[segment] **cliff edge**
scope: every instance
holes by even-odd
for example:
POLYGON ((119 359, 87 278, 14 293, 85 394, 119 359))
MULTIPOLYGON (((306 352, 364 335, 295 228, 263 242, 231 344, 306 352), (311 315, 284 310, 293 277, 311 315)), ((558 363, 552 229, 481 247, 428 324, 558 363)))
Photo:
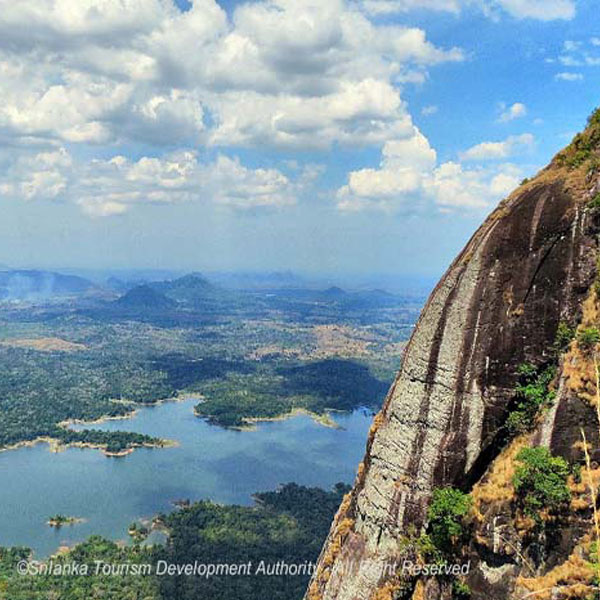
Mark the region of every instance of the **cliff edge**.
POLYGON ((513 598, 587 598, 588 588, 574 596, 569 586, 588 586, 593 592, 593 533, 595 465, 583 451, 599 445, 595 372, 595 328, 600 325, 597 277, 598 235, 600 228, 600 111, 591 115, 586 129, 544 169, 500 203, 471 239, 433 291, 407 347, 400 372, 372 426, 365 455, 352 490, 340 507, 305 599, 310 600, 369 600, 470 598, 491 600, 513 598), (461 576, 423 576, 402 568, 403 564, 443 563, 441 549, 426 549, 432 521, 431 502, 437 490, 452 489, 468 497, 468 514, 460 517, 461 539, 452 538, 451 559, 469 567, 461 576), (514 475, 523 463, 521 448, 548 448, 550 455, 564 459, 569 502, 538 516, 527 510, 528 498, 514 475), (532 414, 527 387, 545 385, 532 414), (569 567, 576 556, 582 563, 576 578, 569 567), (569 572, 567 585, 557 575, 559 567, 569 572), (590 445, 584 449, 582 434, 590 445))

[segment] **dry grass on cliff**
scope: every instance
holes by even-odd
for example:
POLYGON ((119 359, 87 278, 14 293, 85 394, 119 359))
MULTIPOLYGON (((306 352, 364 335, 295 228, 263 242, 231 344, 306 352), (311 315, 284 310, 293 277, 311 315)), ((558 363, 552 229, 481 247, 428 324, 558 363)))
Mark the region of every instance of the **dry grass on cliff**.
POLYGON ((426 600, 425 595, 425 586, 424 582, 420 580, 420 581, 417 582, 412 598, 412 600, 426 600))
MULTIPOLYGON (((566 378, 567 388, 595 406, 597 393, 596 386, 596 371, 593 358, 593 352, 580 347, 579 343, 574 340, 564 358, 563 365, 563 374, 566 378)), ((600 322, 600 309, 596 292, 593 291, 582 304, 582 320, 579 330, 587 328, 597 327, 600 322)))
POLYGON ((472 510, 476 519, 481 522, 483 518, 483 511, 487 505, 511 501, 514 496, 514 487, 512 481, 515 470, 516 457, 520 450, 529 445, 531 435, 522 435, 513 440, 500 454, 493 463, 491 468, 481 481, 474 486, 471 494, 474 500, 472 510))
POLYGON ((517 596, 521 600, 528 598, 539 600, 570 600, 587 598, 596 589, 593 585, 595 571, 587 558, 591 545, 591 538, 586 536, 565 562, 541 576, 533 578, 519 577, 516 584, 527 591, 517 596))
POLYGON ((372 440, 384 422, 385 417, 384 419, 383 408, 375 417, 373 421, 369 430, 368 437, 369 440, 372 440))
POLYGON ((568 354, 565 359, 563 372, 567 379, 567 385, 570 391, 574 392, 578 396, 586 400, 594 406, 596 393, 594 379, 594 371, 593 362, 582 353, 579 348, 575 346, 568 354))
MULTIPOLYGON (((518 584, 530 591, 521 598, 534 598, 544 600, 560 600, 589 598, 596 588, 593 584, 600 573, 600 540, 599 517, 597 506, 597 493, 600 482, 600 469, 594 467, 590 458, 590 446, 582 429, 582 440, 574 444, 574 449, 579 450, 585 458, 585 465, 579 482, 570 475, 568 485, 572 496, 570 506, 572 512, 588 511, 592 508, 594 517, 590 533, 583 538, 566 561, 542 576, 534 578, 519 578, 518 584), (595 559, 597 564, 591 563, 589 554, 592 550, 599 553, 595 559)), ((595 408, 598 420, 596 424, 600 431, 600 387, 597 356, 597 347, 583 348, 576 338, 570 345, 563 359, 563 375, 569 390, 588 402, 595 408)), ((593 289, 582 305, 582 320, 577 330, 599 327, 600 319, 600 309, 598 295, 593 289)))
MULTIPOLYGON (((399 591, 404 589, 404 585, 401 581, 391 580, 386 582, 383 586, 374 591, 369 598, 369 600, 395 600, 399 591)), ((422 592, 416 597, 413 593, 412 600, 425 600, 422 592)), ((415 590, 415 594, 418 588, 422 590, 423 589, 422 582, 419 581, 415 590)))
POLYGON ((571 497, 570 508, 572 512, 585 512, 589 511, 591 507, 589 487, 589 477, 591 477, 595 487, 598 488, 600 484, 600 469, 593 469, 589 471, 586 470, 585 477, 585 482, 582 478, 579 482, 576 482, 573 476, 569 477, 567 485, 571 493, 571 497))

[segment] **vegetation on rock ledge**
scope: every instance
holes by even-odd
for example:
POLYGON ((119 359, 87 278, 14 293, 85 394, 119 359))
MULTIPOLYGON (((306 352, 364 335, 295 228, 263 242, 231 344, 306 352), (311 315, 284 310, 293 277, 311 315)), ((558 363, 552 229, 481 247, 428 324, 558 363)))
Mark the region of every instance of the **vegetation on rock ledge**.
POLYGON ((531 516, 538 524, 542 521, 540 511, 545 510, 551 513, 556 513, 568 505, 571 497, 570 491, 567 485, 567 479, 570 473, 569 464, 561 457, 553 456, 547 448, 543 447, 523 448, 516 457, 518 463, 513 480, 518 499, 526 515, 531 516))
POLYGON ((596 109, 589 117, 586 129, 582 132, 577 134, 567 148, 560 152, 557 158, 560 164, 572 169, 578 168, 589 160, 595 158, 593 154, 600 144, 600 109, 596 109))
POLYGON ((437 488, 433 491, 432 500, 428 510, 428 535, 435 548, 445 557, 453 554, 466 542, 466 532, 464 520, 472 504, 471 496, 453 487, 437 488))
POLYGON ((537 415, 541 409, 550 405, 555 397, 555 391, 549 387, 556 374, 556 366, 551 366, 540 369, 528 363, 523 363, 518 367, 519 381, 516 390, 516 397, 517 403, 516 407, 509 415, 507 419, 507 429, 511 434, 522 433, 529 430, 534 426, 537 415))

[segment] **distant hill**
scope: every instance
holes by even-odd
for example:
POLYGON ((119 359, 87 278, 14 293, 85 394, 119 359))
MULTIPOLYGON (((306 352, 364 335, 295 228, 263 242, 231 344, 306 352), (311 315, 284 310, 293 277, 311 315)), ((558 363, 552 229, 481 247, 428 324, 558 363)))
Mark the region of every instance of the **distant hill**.
POLYGON ((192 305, 203 304, 209 302, 226 300, 234 293, 214 285, 198 273, 192 273, 177 279, 168 281, 154 282, 148 284, 151 288, 171 299, 184 303, 192 305))
MULTIPOLYGON (((193 273, 173 280, 146 282, 139 282, 123 291, 118 299, 107 302, 100 302, 84 310, 82 313, 95 319, 108 320, 130 319, 159 324, 164 327, 187 325, 193 322, 196 326, 201 322, 212 321, 216 315, 242 305, 247 308, 249 302, 256 302, 252 297, 247 298, 240 292, 224 289, 213 285, 199 274, 193 273)), ((113 291, 128 283, 115 277, 109 282, 113 291)))
POLYGON ((332 286, 323 291, 317 292, 317 296, 325 300, 344 300, 349 296, 348 292, 337 286, 332 286))
POLYGON ((177 302, 154 289, 148 285, 139 285, 130 290, 114 302, 114 305, 120 308, 141 311, 150 311, 168 310, 173 309, 177 306, 177 302))
POLYGON ((271 298, 271 302, 284 301, 288 304, 292 302, 329 304, 339 306, 352 310, 392 306, 396 306, 406 303, 404 298, 380 289, 353 291, 348 291, 336 286, 332 286, 323 290, 290 288, 265 290, 271 298))
POLYGON ((216 288, 202 276, 194 273, 182 277, 171 281, 156 282, 148 284, 154 289, 173 299, 180 301, 191 302, 204 297, 208 294, 211 295, 215 292, 216 288))
POLYGON ((116 292, 120 293, 124 293, 132 288, 128 283, 116 277, 112 276, 105 281, 105 286, 109 289, 116 292))
POLYGON ((0 272, 0 299, 7 300, 17 300, 38 301, 47 300, 52 298, 79 295, 87 293, 95 289, 95 285, 87 279, 77 276, 37 270, 9 270, 0 272))
POLYGON ((366 290, 357 292, 353 295, 357 301, 360 301, 371 306, 394 306, 402 303, 406 300, 402 297, 384 290, 378 289, 374 289, 372 290, 366 290))

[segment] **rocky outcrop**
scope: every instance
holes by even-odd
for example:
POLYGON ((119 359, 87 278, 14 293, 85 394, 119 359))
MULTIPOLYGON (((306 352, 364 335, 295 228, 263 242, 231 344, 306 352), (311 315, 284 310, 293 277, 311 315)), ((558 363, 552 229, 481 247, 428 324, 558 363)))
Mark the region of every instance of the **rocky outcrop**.
MULTIPOLYGON (((410 597, 394 592, 388 565, 403 558, 402 539, 423 527, 433 488, 450 485, 470 491, 487 473, 509 442, 504 425, 514 402, 517 365, 526 361, 538 365, 549 361, 559 322, 579 323, 583 304, 596 275, 597 219, 586 204, 595 193, 596 174, 587 163, 575 166, 565 163, 564 154, 499 205, 470 240, 431 294, 405 352, 402 367, 374 424, 354 488, 333 525, 307 596, 311 600, 368 600, 372 598, 410 597)), ((482 516, 477 526, 479 543, 470 549, 473 566, 469 580, 475 599, 509 598, 522 567, 493 539, 500 525, 511 518, 498 509, 482 516)), ((589 406, 561 384, 557 400, 540 425, 531 443, 551 445, 555 452, 570 455, 582 423, 592 424, 589 406)), ((432 600, 449 596, 443 585, 429 579, 407 593, 432 600)), ((543 562, 546 568, 570 555, 576 541, 555 541, 556 555, 543 562)))

